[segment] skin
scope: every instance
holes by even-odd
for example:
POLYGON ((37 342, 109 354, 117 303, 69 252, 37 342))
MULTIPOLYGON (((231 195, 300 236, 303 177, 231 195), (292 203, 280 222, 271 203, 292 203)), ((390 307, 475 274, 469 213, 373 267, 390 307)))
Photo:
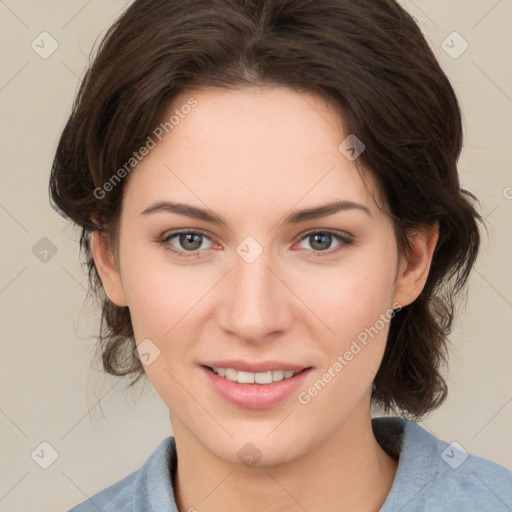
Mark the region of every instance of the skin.
POLYGON ((390 489, 399 463, 383 451, 371 431, 370 389, 384 352, 389 323, 307 404, 300 403, 295 392, 278 406, 256 411, 240 408, 225 401, 207 383, 199 363, 227 357, 249 361, 278 360, 314 367, 299 391, 307 390, 350 346, 354 339, 398 303, 403 307, 416 299, 426 282, 438 231, 419 230, 411 238, 412 251, 408 260, 398 254, 392 222, 375 202, 375 184, 369 173, 364 184, 354 162, 349 161, 337 148, 347 135, 338 114, 321 99, 279 85, 231 90, 189 91, 176 98, 170 113, 193 96, 199 104, 149 153, 130 176, 123 200, 117 259, 108 243, 95 233, 92 238, 93 255, 108 297, 119 306, 129 306, 137 344, 148 338, 160 349, 160 355, 145 368, 148 378, 168 408, 180 462, 174 484, 178 510, 223 511, 227 510, 250 511, 379 511, 390 489), (293 210, 321 205, 334 200, 347 200, 367 207, 370 214, 355 208, 295 225, 284 225, 282 219, 293 210), (165 211, 141 216, 141 212, 159 200, 170 200, 209 209, 226 220, 227 227, 165 211), (247 263, 235 250, 248 235, 254 238, 264 251, 253 263, 247 263), (205 234, 191 250, 180 236, 158 243, 174 230, 202 230, 205 234), (257 447, 262 457, 253 467, 243 465, 236 454, 249 441, 257 447), (303 235, 309 230, 334 230, 354 241, 347 245, 333 237, 315 244, 315 238, 303 235), (200 257, 181 257, 168 251, 169 245, 184 252, 199 248, 200 257))

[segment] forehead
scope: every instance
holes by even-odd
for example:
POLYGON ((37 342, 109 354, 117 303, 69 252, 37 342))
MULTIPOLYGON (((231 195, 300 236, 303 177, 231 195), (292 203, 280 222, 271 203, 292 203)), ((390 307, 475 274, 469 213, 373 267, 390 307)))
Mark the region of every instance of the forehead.
POLYGON ((230 90, 223 89, 189 90, 177 96, 162 117, 162 127, 167 127, 156 147, 144 158, 130 178, 125 200, 139 209, 146 207, 149 201, 168 196, 175 200, 192 202, 198 205, 240 213, 245 210, 255 213, 278 207, 291 208, 298 202, 302 207, 339 199, 357 201, 370 207, 373 202, 369 188, 374 186, 371 179, 362 180, 356 161, 350 161, 339 148, 340 143, 347 137, 340 114, 334 107, 316 95, 299 92, 283 86, 264 86, 230 90))

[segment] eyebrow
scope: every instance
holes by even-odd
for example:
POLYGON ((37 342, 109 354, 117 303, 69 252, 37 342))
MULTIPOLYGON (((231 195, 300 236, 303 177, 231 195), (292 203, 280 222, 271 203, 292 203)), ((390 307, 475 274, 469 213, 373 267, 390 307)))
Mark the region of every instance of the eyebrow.
MULTIPOLYGON (((327 204, 294 211, 285 217, 284 224, 297 224, 305 221, 332 215, 340 211, 357 210, 361 211, 372 217, 370 210, 365 206, 351 201, 343 200, 332 202, 327 204)), ((144 210, 140 215, 146 215, 157 212, 168 212, 180 214, 188 217, 205 221, 217 225, 228 226, 224 219, 209 210, 185 204, 162 200, 155 203, 144 210)))

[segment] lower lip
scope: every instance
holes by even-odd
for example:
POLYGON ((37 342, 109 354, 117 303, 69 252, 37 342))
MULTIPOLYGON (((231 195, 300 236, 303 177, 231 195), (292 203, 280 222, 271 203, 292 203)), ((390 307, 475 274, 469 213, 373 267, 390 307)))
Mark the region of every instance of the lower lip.
POLYGON ((298 389, 312 369, 308 368, 290 378, 268 384, 243 384, 221 377, 202 365, 201 369, 208 379, 212 387, 227 401, 236 406, 248 409, 262 409, 271 407, 277 405, 288 397, 298 389))

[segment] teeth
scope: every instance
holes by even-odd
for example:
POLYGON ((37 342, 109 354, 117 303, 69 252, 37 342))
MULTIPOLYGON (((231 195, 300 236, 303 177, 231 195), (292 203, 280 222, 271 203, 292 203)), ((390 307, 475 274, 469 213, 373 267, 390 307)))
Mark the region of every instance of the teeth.
POLYGON ((269 384, 273 382, 277 382, 289 378, 298 373, 290 370, 278 370, 253 373, 255 372, 238 371, 232 368, 213 368, 213 371, 220 376, 232 381, 245 384, 269 384))

